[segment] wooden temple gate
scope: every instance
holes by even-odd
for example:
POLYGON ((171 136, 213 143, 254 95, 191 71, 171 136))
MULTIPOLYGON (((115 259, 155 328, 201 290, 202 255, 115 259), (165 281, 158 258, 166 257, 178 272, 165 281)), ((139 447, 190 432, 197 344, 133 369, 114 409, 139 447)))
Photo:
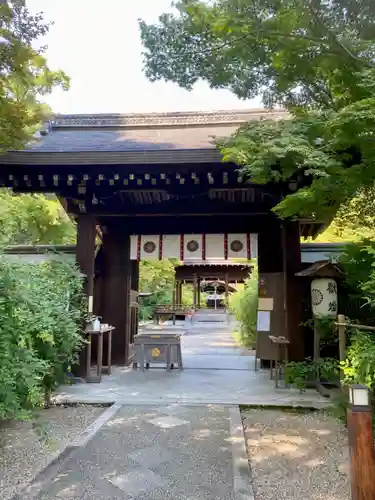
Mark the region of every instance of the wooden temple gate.
POLYGON ((193 286, 193 309, 201 308, 201 293, 203 284, 218 284, 224 289, 225 301, 228 305, 229 293, 234 288, 229 285, 236 283, 243 283, 250 275, 252 265, 248 263, 233 262, 226 260, 218 260, 211 259, 207 260, 187 260, 176 266, 175 289, 176 304, 182 304, 182 289, 184 282, 193 286))
MULTIPOLYGON (((252 119, 277 118, 283 112, 247 111, 137 115, 71 115, 57 116, 41 131, 41 135, 23 151, 12 151, 0 157, 0 185, 21 192, 56 193, 66 210, 77 222, 76 260, 86 277, 85 292, 96 313, 106 322, 115 326, 112 351, 114 363, 125 364, 129 361, 129 347, 136 330, 134 315, 134 292, 138 291, 139 259, 154 253, 158 257, 182 257, 172 240, 178 236, 185 244, 192 243, 187 250, 191 255, 205 242, 213 248, 215 237, 227 242, 214 257, 222 259, 229 258, 231 252, 241 257, 245 250, 240 238, 245 238, 249 248, 252 235, 257 238, 257 247, 260 297, 270 297, 275 300, 271 316, 271 331, 273 335, 284 335, 290 339, 289 355, 292 360, 304 358, 304 341, 300 328, 302 302, 295 273, 301 270, 300 237, 312 235, 319 230, 319 225, 310 221, 298 222, 281 222, 271 210, 285 195, 295 189, 295 182, 261 186, 248 184, 234 164, 223 163, 221 156, 212 143, 212 137, 228 136, 242 124, 252 119), (160 243, 169 239, 165 254, 160 253, 160 243), (98 254, 95 246, 99 238, 101 242, 98 254), (230 245, 228 238, 233 235, 230 245), (157 235, 159 247, 155 243, 157 235)), ((258 342, 259 358, 269 360, 272 347, 266 334, 260 331, 258 342)), ((199 259, 208 259, 199 248, 199 259)))
MULTIPOLYGON (((191 259, 180 262, 175 268, 175 281, 172 298, 172 304, 158 304, 155 309, 154 316, 156 323, 161 319, 172 319, 174 324, 177 318, 184 318, 189 317, 202 307, 201 298, 201 294, 202 288, 206 286, 219 287, 223 289, 225 308, 227 308, 229 297, 229 292, 233 292, 237 290, 232 286, 235 283, 243 283, 249 277, 252 267, 249 263, 232 262, 228 260, 217 260, 209 258, 205 260, 197 260, 191 259), (183 285, 188 283, 192 288, 192 300, 187 304, 183 304, 183 285)), ((228 245, 228 237, 225 241, 225 235, 221 235, 223 240, 222 245, 223 249, 228 245)), ((214 245, 220 245, 220 237, 215 237, 214 245)), ((203 255, 206 253, 203 246, 203 255)))

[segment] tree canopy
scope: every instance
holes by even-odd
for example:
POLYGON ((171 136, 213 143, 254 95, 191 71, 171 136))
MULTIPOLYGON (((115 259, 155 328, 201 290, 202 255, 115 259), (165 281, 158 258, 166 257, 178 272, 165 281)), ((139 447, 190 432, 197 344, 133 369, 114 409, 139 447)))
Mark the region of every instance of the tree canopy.
POLYGON ((5 246, 15 244, 31 244, 35 245, 40 244, 70 244, 75 242, 76 234, 75 227, 67 215, 58 201, 53 197, 48 198, 46 196, 34 194, 14 194, 10 190, 2 189, 0 192, 0 246, 5 246))
POLYGON ((328 219, 356 198, 356 208, 351 204, 351 214, 370 213, 368 190, 373 188, 375 177, 374 161, 375 89, 375 13, 372 0, 236 0, 218 0, 209 2, 197 0, 181 0, 175 6, 175 12, 161 15, 157 24, 153 25, 140 21, 141 37, 145 48, 144 57, 146 75, 152 80, 170 80, 190 90, 199 79, 205 80, 214 88, 227 88, 241 98, 249 98, 261 95, 266 106, 284 106, 290 113, 286 119, 276 121, 268 120, 252 122, 243 127, 231 138, 217 141, 225 160, 240 165, 252 183, 276 182, 298 180, 297 190, 285 198, 275 210, 283 217, 301 216, 328 219))
POLYGON ((22 148, 29 140, 40 125, 42 121, 48 117, 50 110, 41 100, 43 96, 51 92, 54 87, 59 86, 65 89, 69 88, 69 79, 63 71, 51 71, 44 55, 46 47, 36 48, 36 42, 48 32, 50 24, 44 22, 42 14, 31 15, 24 3, 16 0, 9 5, 5 4, 0 5, 0 104, 0 152, 12 149, 22 148))
MULTIPOLYGON (((51 109, 43 103, 43 97, 56 87, 69 88, 69 79, 63 71, 51 71, 44 56, 46 47, 41 46, 40 39, 49 32, 50 24, 45 22, 42 13, 33 16, 21 0, 13 0, 12 2, 0 4, 0 154, 10 149, 20 149, 30 140, 43 121, 49 117, 51 109)), ((75 242, 75 231, 72 223, 56 199, 39 195, 17 195, 6 189, 0 189, 0 222, 1 228, 0 245, 19 244, 59 244, 75 242)))

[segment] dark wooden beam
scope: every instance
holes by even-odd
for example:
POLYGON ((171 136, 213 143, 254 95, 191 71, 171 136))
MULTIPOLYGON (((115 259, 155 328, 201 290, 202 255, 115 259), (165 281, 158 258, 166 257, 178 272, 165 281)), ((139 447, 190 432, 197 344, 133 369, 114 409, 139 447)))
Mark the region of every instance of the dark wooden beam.
MULTIPOLYGON (((96 218, 92 215, 79 215, 77 222, 77 232, 76 261, 82 273, 85 277, 84 284, 84 293, 87 299, 87 312, 92 312, 94 296, 95 250, 96 226, 96 218)), ((73 373, 77 376, 83 377, 85 373, 86 352, 84 348, 80 353, 79 364, 73 368, 73 373)))
POLYGON ((289 223, 277 221, 264 227, 258 234, 259 298, 273 298, 273 309, 271 313, 271 332, 257 332, 257 348, 260 358, 266 360, 274 359, 276 348, 268 339, 269 335, 288 337, 290 343, 288 350, 290 359, 294 361, 302 361, 305 356, 305 345, 304 336, 301 328, 302 312, 302 301, 301 280, 294 276, 296 272, 301 269, 301 257, 300 240, 298 223, 293 222, 289 223))
POLYGON ((305 359, 305 337, 301 325, 303 309, 302 308, 302 289, 303 283, 301 279, 296 277, 296 273, 302 270, 300 236, 298 223, 292 222, 284 222, 282 225, 283 266, 284 281, 285 291, 284 290, 286 311, 285 322, 285 329, 288 333, 290 342, 289 354, 291 359, 299 361, 305 359))
MULTIPOLYGON (((92 213, 96 217, 123 217, 127 218, 138 217, 156 217, 197 216, 208 215, 231 216, 236 215, 240 216, 267 215, 272 207, 267 207, 256 204, 247 204, 203 203, 185 200, 177 203, 153 205, 141 205, 127 204, 117 208, 111 207, 107 209, 94 208, 93 211, 86 209, 88 213, 92 213)), ((76 215, 80 214, 79 205, 68 202, 68 210, 71 215, 76 215)))
POLYGON ((110 226, 115 228, 119 231, 127 230, 129 234, 178 234, 201 233, 210 234, 233 233, 258 233, 271 225, 276 218, 274 214, 257 214, 252 216, 251 214, 233 215, 226 214, 225 216, 220 215, 184 216, 156 217, 100 217, 99 219, 102 226, 110 226))
POLYGON ((196 275, 200 278, 211 279, 219 279, 223 280, 228 273, 228 282, 233 282, 238 281, 243 282, 247 278, 248 278, 251 271, 250 267, 244 269, 238 268, 232 268, 228 266, 193 266, 187 267, 182 266, 176 268, 176 280, 193 281, 194 279, 194 275, 196 275))
MULTIPOLYGON (((140 263, 137 261, 131 261, 130 266, 131 264, 131 290, 135 292, 139 292, 139 282, 140 274, 139 276, 140 267, 140 263)), ((131 313, 131 320, 130 343, 133 343, 134 337, 138 334, 139 316, 139 312, 138 307, 133 307, 131 313)))
POLYGON ((122 231, 118 232, 107 229, 103 236, 102 251, 102 288, 101 309, 104 321, 114 326, 112 349, 112 362, 123 365, 127 364, 129 356, 130 330, 130 309, 129 305, 130 293, 131 266, 130 262, 130 240, 129 235, 122 231))

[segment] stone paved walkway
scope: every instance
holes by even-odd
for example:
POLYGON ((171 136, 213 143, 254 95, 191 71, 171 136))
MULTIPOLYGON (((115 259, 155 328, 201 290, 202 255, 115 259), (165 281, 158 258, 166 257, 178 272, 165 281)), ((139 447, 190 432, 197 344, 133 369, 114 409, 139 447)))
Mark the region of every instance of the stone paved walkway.
MULTIPOLYGON (((327 402, 314 391, 307 391, 301 396, 298 391, 275 388, 267 372, 255 372, 253 354, 233 342, 230 324, 196 324, 188 325, 164 326, 183 333, 183 355, 185 370, 168 372, 163 369, 150 369, 144 373, 126 368, 116 367, 113 375, 105 377, 101 384, 80 384, 62 387, 57 396, 59 401, 79 402, 117 402, 109 409, 108 418, 79 444, 73 445, 73 452, 53 466, 50 472, 35 481, 30 493, 16 498, 32 500, 70 499, 79 500, 131 500, 204 500, 254 500, 253 491, 241 419, 238 404, 324 406, 327 402)), ((158 328, 148 324, 147 329, 158 328)))
MULTIPOLYGON (((327 401, 314 390, 308 390, 302 394, 296 389, 275 389, 274 382, 270 380, 268 371, 254 372, 255 359, 252 352, 237 346, 232 337, 233 326, 228 324, 206 323, 185 324, 181 322, 174 327, 167 324, 163 327, 183 333, 182 346, 184 365, 185 370, 168 372, 161 368, 155 368, 145 372, 134 371, 129 367, 115 367, 111 376, 104 376, 101 384, 77 384, 70 386, 62 386, 57 394, 57 401, 64 402, 101 403, 115 402, 125 404, 159 404, 163 403, 202 404, 208 403, 219 404, 267 405, 282 406, 288 405, 322 407, 327 406, 327 401)), ((147 330, 159 328, 155 326, 148 325, 147 330)))
POLYGON ((198 407, 173 405, 169 406, 132 407, 124 406, 112 417, 88 443, 63 462, 56 474, 48 484, 42 484, 42 489, 35 498, 39 500, 66 499, 82 500, 86 499, 127 500, 133 499, 142 500, 198 500, 202 499, 241 500, 252 500, 252 490, 246 456, 241 423, 238 408, 205 405, 198 407))

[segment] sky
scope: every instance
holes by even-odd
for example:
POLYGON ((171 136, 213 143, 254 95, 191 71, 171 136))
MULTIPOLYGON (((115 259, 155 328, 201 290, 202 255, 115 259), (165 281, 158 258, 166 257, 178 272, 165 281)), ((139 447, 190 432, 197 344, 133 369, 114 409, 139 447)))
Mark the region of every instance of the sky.
POLYGON ((170 82, 149 83, 142 70, 142 46, 138 30, 137 20, 141 18, 148 22, 156 22, 159 15, 170 9, 171 0, 27 0, 27 5, 33 13, 43 11, 46 19, 54 22, 49 34, 43 39, 43 44, 49 45, 46 54, 51 69, 62 69, 71 77, 71 89, 67 92, 56 90, 45 99, 55 113, 121 113, 144 112, 193 111, 260 108, 260 100, 242 101, 226 90, 212 90, 203 82, 199 82, 191 93, 170 82))

